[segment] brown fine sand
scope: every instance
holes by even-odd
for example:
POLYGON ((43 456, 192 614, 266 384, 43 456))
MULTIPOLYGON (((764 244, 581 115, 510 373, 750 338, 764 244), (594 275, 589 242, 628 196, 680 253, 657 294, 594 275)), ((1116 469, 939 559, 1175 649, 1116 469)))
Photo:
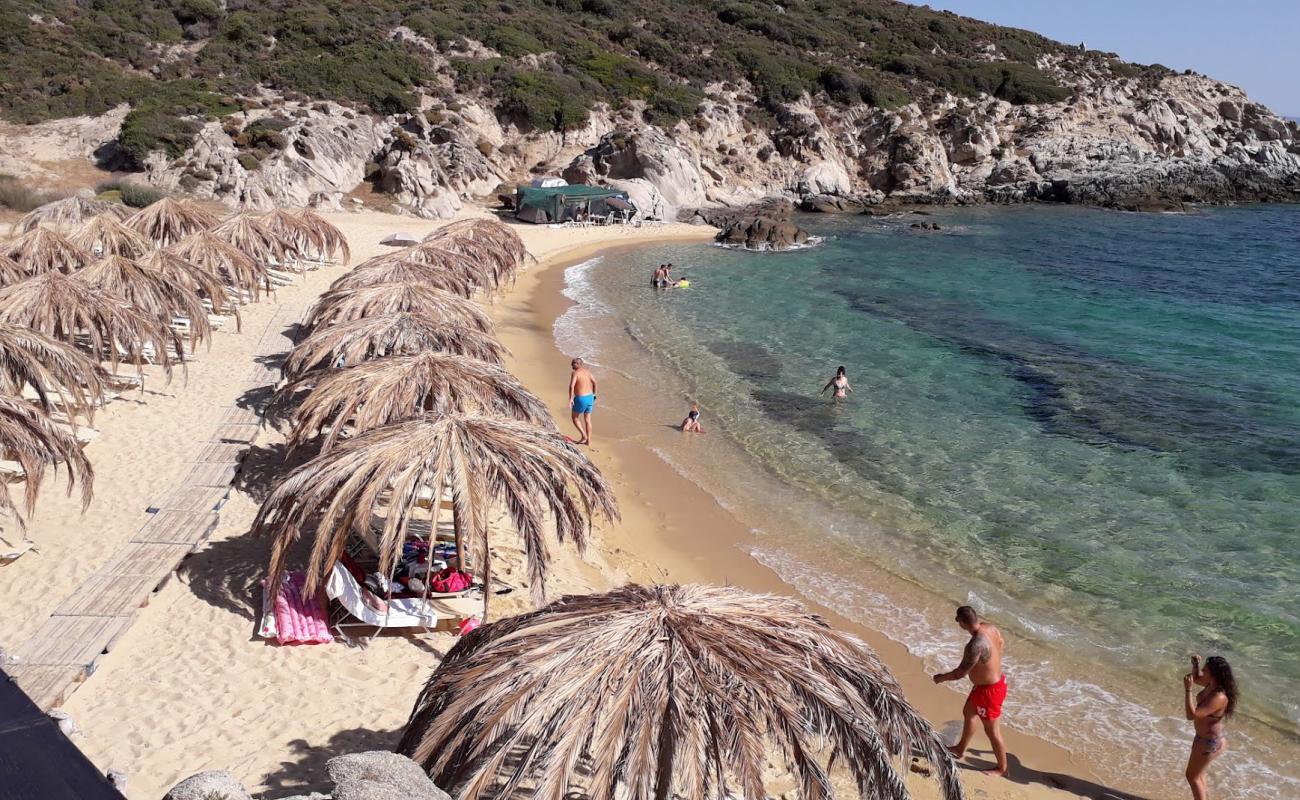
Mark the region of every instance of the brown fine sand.
MULTIPOLYGON (((382 636, 363 649, 342 646, 278 647, 253 636, 268 546, 246 535, 260 499, 284 467, 283 436, 269 428, 256 439, 212 537, 155 596, 90 677, 63 705, 81 729, 72 739, 102 768, 127 772, 129 800, 157 800, 174 782, 203 769, 227 769, 268 799, 327 786, 323 764, 336 754, 393 746, 421 684, 454 640, 449 636, 382 636)), ((342 270, 327 268, 245 310, 241 334, 230 325, 170 384, 152 375, 143 394, 125 394, 95 416, 99 435, 86 449, 96 470, 95 501, 84 516, 58 485, 47 487, 28 531, 41 550, 0 569, 0 647, 14 649, 90 573, 113 557, 144 520, 145 507, 175 483, 209 430, 216 410, 237 400, 256 356, 288 349, 283 333, 342 270)), ((707 495, 679 476, 636 441, 638 431, 618 414, 598 414, 593 458, 615 486, 623 512, 622 525, 598 532, 598 545, 581 560, 567 548, 554 548, 549 594, 600 591, 629 580, 729 583, 756 590, 788 593, 790 588, 736 547, 748 533, 707 495), (653 501, 667 494, 675 498, 670 506, 653 501)), ((524 226, 518 229, 539 262, 494 309, 502 339, 514 354, 507 364, 566 424, 567 359, 553 344, 552 323, 569 303, 561 295, 563 267, 608 248, 660 240, 708 238, 712 230, 679 225, 633 230, 596 228, 577 231, 524 226)), ((993 798, 1123 797, 1097 785, 1090 771, 1057 747, 1008 731, 1008 745, 1015 758, 1010 781, 963 772, 971 796, 993 798)), ((831 622, 866 637, 900 678, 911 701, 939 727, 958 717, 960 696, 933 685, 904 648, 821 607, 831 622)), ((402 229, 422 236, 438 224, 375 213, 333 214, 353 248, 354 264, 381 251, 380 237, 402 229)), ((494 615, 520 612, 529 606, 520 553, 507 536, 494 545, 502 579, 522 589, 493 602, 494 615)), ((909 781, 917 798, 937 797, 932 783, 915 774, 909 781)))

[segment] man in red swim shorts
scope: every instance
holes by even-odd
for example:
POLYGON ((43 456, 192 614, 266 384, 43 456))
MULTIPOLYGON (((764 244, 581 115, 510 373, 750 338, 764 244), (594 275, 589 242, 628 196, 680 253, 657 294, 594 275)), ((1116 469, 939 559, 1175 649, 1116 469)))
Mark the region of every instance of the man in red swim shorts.
POLYGON ((961 759, 975 731, 975 719, 980 720, 992 746, 997 765, 987 773, 1005 776, 1008 769, 1007 755, 1000 731, 999 721, 1007 692, 1006 680, 1000 669, 1004 640, 999 630, 993 625, 981 621, 973 608, 964 605, 956 611, 956 621, 961 628, 970 634, 960 665, 954 670, 932 676, 935 683, 955 681, 968 676, 974 685, 963 707, 963 730, 958 743, 949 748, 955 758, 961 759))

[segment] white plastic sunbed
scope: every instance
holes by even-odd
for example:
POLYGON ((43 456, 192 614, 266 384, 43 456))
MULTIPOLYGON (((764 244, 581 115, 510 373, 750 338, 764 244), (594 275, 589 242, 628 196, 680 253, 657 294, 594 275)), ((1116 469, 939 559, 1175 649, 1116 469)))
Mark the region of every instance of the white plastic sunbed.
POLYGON ((337 621, 334 626, 345 640, 351 641, 343 629, 347 627, 402 628, 421 628, 427 631, 436 628, 441 617, 426 599, 420 598, 384 600, 359 583, 348 569, 341 563, 336 563, 326 585, 326 593, 329 598, 338 602, 355 621, 348 622, 337 621))

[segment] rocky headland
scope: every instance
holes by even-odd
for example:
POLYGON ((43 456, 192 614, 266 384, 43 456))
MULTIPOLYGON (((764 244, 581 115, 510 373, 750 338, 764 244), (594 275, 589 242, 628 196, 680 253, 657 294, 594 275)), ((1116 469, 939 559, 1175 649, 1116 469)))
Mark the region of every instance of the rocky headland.
MULTIPOLYGON (((416 55, 435 78, 415 87, 396 113, 259 85, 222 102, 239 111, 187 117, 183 136, 141 146, 126 105, 99 116, 0 127, 0 152, 30 153, 39 141, 44 159, 16 156, 0 162, 0 171, 39 179, 70 159, 94 163, 160 189, 255 208, 310 205, 332 210, 365 203, 425 218, 447 218, 465 203, 541 174, 623 188, 646 214, 662 218, 722 219, 718 211, 777 197, 807 211, 851 213, 903 204, 1061 202, 1131 210, 1181 210, 1189 204, 1300 200, 1300 127, 1248 98, 1242 90, 1199 74, 1125 65, 1114 56, 1044 41, 1035 56, 1011 56, 996 27, 985 42, 979 27, 962 39, 966 69, 1003 70, 1003 84, 985 91, 948 91, 944 80, 873 71, 908 89, 897 101, 885 103, 864 90, 842 91, 844 76, 827 67, 809 88, 774 93, 769 76, 676 86, 692 93, 694 107, 669 118, 631 94, 615 104, 599 97, 571 119, 543 123, 520 112, 502 84, 465 82, 472 71, 565 77, 568 60, 552 51, 511 56, 467 36, 447 42, 399 25, 384 31, 382 45, 416 55), (1052 89, 1034 94, 1005 88, 1025 70, 1052 89)), ((738 230, 735 213, 727 217, 727 240, 773 247, 796 240, 783 204, 753 211, 738 230)), ((629 57, 621 68, 652 75, 659 92, 670 83, 651 61, 641 68, 629 57)), ((211 32, 191 26, 184 31, 201 57, 211 32)))

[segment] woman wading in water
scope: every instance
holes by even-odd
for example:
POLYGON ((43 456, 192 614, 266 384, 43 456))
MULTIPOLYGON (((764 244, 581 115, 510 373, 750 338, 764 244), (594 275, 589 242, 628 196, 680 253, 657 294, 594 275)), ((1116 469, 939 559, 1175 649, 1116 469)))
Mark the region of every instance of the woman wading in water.
POLYGON ((833 398, 836 400, 844 399, 848 393, 853 391, 852 387, 846 376, 846 368, 843 366, 838 367, 836 375, 827 383, 819 393, 819 396, 823 395, 829 389, 834 389, 833 398))
POLYGON ((1226 745, 1225 739, 1224 720, 1233 714, 1237 697, 1237 687, 1232 671, 1225 658, 1218 656, 1209 657, 1202 668, 1199 656, 1192 656, 1192 672, 1184 677, 1186 718, 1194 723, 1195 734, 1185 774, 1190 786, 1194 800, 1207 800, 1208 794, 1206 775, 1209 766, 1222 752, 1226 745), (1199 692, 1194 688, 1198 685, 1202 687, 1199 692))

